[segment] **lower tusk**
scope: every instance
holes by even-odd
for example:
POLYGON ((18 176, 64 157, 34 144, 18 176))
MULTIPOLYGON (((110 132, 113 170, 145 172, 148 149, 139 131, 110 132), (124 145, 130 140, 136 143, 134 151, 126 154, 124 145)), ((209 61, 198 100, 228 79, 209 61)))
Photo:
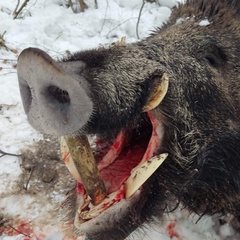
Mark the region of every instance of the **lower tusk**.
POLYGON ((76 179, 78 181, 82 183, 87 193, 90 197, 93 205, 96 205, 102 202, 105 198, 107 194, 105 186, 103 181, 100 176, 97 165, 90 147, 88 140, 86 136, 76 137, 64 136, 66 137, 61 137, 61 149, 63 158, 68 168, 71 173, 76 179))
POLYGON ((147 181, 147 180, 158 168, 164 161, 167 158, 168 154, 166 153, 164 153, 158 156, 155 156, 135 169, 125 183, 125 195, 126 199, 130 198, 143 184, 143 183, 147 181))

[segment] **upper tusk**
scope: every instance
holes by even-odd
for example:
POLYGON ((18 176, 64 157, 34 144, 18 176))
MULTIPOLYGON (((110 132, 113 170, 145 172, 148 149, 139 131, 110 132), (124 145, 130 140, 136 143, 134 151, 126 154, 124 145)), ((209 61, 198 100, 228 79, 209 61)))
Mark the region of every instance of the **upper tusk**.
POLYGON ((160 84, 156 87, 147 104, 144 106, 143 111, 144 112, 150 111, 151 110, 157 107, 161 102, 165 96, 168 90, 169 82, 169 78, 167 74, 165 73, 164 73, 161 79, 160 84))

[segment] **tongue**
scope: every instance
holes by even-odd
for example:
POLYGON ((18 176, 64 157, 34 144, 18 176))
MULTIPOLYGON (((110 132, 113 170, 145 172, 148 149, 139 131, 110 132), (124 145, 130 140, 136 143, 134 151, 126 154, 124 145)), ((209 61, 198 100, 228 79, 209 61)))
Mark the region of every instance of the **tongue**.
MULTIPOLYGON (((114 158, 114 161, 106 167, 101 170, 100 171, 101 178, 102 178, 105 184, 107 191, 108 194, 110 194, 118 190, 119 190, 123 183, 127 180, 131 173, 132 169, 136 167, 139 163, 139 162, 143 157, 146 150, 147 144, 149 139, 146 139, 146 141, 140 140, 142 141, 135 141, 126 146, 124 146, 118 156, 114 158)), ((115 141, 113 145, 116 143, 115 141)), ((114 152, 113 150, 113 154, 114 156, 114 152)), ((115 144, 118 145, 120 144, 115 144)))

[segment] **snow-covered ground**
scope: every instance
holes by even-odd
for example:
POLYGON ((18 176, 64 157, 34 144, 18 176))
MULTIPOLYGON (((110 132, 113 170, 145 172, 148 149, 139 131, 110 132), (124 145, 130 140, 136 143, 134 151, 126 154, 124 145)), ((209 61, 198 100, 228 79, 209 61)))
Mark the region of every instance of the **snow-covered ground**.
MULTIPOLYGON (((137 41, 136 32, 136 26, 142 0, 98 0, 98 9, 94 8, 93 0, 85 1, 89 7, 84 13, 75 14, 70 8, 66 8, 66 0, 31 0, 15 21, 12 14, 17 4, 17 0, 6 0, 0 2, 0 135, 0 150, 6 152, 19 155, 23 149, 31 149, 31 144, 42 139, 42 135, 34 130, 28 123, 21 104, 16 71, 16 67, 18 55, 23 49, 31 46, 41 48, 55 58, 60 58, 72 52, 90 48, 95 48, 102 45, 110 44, 126 36, 127 42, 137 41)), ((39 191, 35 195, 26 191, 37 182, 22 182, 23 161, 21 157, 0 155, 0 240, 20 239, 59 240, 63 239, 62 233, 58 229, 60 221, 56 213, 56 209, 64 199, 67 189, 63 190, 60 182, 57 188, 49 191, 47 197, 39 191), (43 218, 54 213, 57 217, 51 216, 50 222, 43 218)), ((229 239, 236 240, 240 238, 227 223, 220 226, 217 218, 204 217, 199 220, 199 216, 191 215, 185 210, 178 209, 174 212, 165 216, 165 222, 155 226, 146 226, 144 234, 133 233, 134 239, 165 240, 220 240, 229 239)), ((163 22, 167 20, 171 12, 170 7, 177 3, 177 0, 159 0, 160 4, 152 3, 145 3, 138 28, 140 39, 148 36, 155 27, 159 27, 163 22)), ((33 172, 30 166, 29 175, 33 172)))

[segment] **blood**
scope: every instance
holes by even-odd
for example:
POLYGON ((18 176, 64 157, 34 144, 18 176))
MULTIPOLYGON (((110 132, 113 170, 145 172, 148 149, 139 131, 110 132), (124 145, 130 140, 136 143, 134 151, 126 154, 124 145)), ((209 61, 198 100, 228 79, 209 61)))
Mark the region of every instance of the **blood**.
POLYGON ((105 210, 115 203, 120 201, 121 200, 125 198, 125 191, 123 185, 120 190, 119 190, 114 198, 108 202, 104 204, 103 203, 103 207, 105 210))
POLYGON ((83 184, 78 182, 77 185, 77 193, 80 194, 84 195, 86 192, 85 188, 84 188, 83 184))
POLYGON ((116 194, 116 199, 119 200, 126 198, 125 197, 125 192, 124 188, 121 188, 117 195, 116 194))
MULTIPOLYGON (((160 144, 160 140, 157 132, 157 128, 159 123, 149 111, 148 116, 152 125, 151 135, 146 135, 146 134, 141 137, 141 132, 139 136, 132 137, 130 132, 126 130, 126 131, 119 134, 113 143, 109 151, 103 159, 104 161, 100 162, 98 165, 100 172, 102 178, 109 194, 118 190, 121 186, 128 178, 130 175, 132 170, 139 164, 149 160, 151 158, 156 154, 156 150, 160 144)), ((140 129, 143 131, 145 129, 140 129)))
POLYGON ((63 159, 65 163, 68 163, 69 162, 70 156, 70 152, 68 151, 64 154, 63 159))
POLYGON ((153 117, 151 112, 148 112, 148 116, 152 124, 152 134, 151 138, 147 147, 147 149, 143 157, 142 162, 142 163, 149 160, 149 159, 153 157, 156 152, 155 152, 159 145, 160 145, 160 141, 161 141, 159 137, 157 132, 157 128, 159 124, 159 123, 156 118, 153 117))
MULTIPOLYGON (((144 129, 143 125, 138 128, 134 131, 127 129, 120 132, 119 133, 106 153, 106 146, 104 150, 105 155, 100 154, 95 154, 95 158, 101 156, 102 160, 97 160, 98 164, 98 169, 107 189, 107 193, 110 194, 115 191, 119 190, 123 183, 127 180, 130 175, 132 170, 139 164, 148 160, 155 154, 156 150, 159 145, 160 141, 157 133, 157 129, 158 123, 152 115, 148 113, 151 122, 152 127, 151 131, 144 129)), ((103 143, 102 143, 100 139, 96 143, 100 151, 103 143)))
POLYGON ((146 148, 146 143, 142 142, 143 143, 132 143, 131 146, 126 146, 112 164, 111 163, 108 167, 101 170, 100 174, 104 182, 109 194, 116 191, 120 189, 121 185, 125 182, 130 175, 132 169, 136 167, 139 163, 139 160, 141 160, 145 152, 146 148))
POLYGON ((121 152, 126 145, 127 145, 130 138, 129 134, 127 130, 123 131, 120 131, 113 143, 109 148, 105 155, 102 155, 102 157, 101 161, 98 162, 98 168, 100 171, 105 168, 112 164, 121 152))
POLYGON ((167 231, 170 238, 177 237, 175 238, 180 238, 180 236, 176 231, 175 229, 176 225, 176 221, 172 221, 174 222, 169 223, 167 227, 167 231))
MULTIPOLYGON (((95 143, 96 145, 96 149, 94 152, 94 156, 97 163, 100 175, 105 184, 107 190, 107 194, 110 194, 119 190, 123 184, 128 178, 130 175, 132 170, 139 164, 144 162, 148 160, 155 154, 160 142, 157 132, 158 123, 152 115, 148 112, 148 116, 151 122, 151 127, 149 122, 147 126, 147 132, 144 124, 138 126, 135 130, 127 129, 123 130, 119 133, 114 141, 108 142, 101 139, 96 139, 95 143)), ((82 184, 78 184, 77 188, 77 192, 83 195, 85 192, 82 184)))
MULTIPOLYGON (((19 219, 17 217, 16 219, 8 221, 8 224, 5 223, 4 225, 0 226, 0 238, 5 235, 6 236, 11 236, 15 238, 13 239, 24 240, 44 240, 49 239, 50 234, 57 229, 61 229, 56 225, 45 225, 37 224, 31 221, 19 219)), ((66 237, 60 239, 71 240, 77 240, 77 238, 70 237, 68 234, 66 237)))
POLYGON ((16 224, 16 222, 13 227, 11 224, 4 226, 0 229, 0 235, 15 236, 16 236, 20 234, 25 235, 20 239, 23 240, 29 240, 30 238, 31 233, 32 235, 33 229, 31 223, 27 221, 21 220, 20 222, 16 224), (15 226, 16 225, 18 226, 15 226))

